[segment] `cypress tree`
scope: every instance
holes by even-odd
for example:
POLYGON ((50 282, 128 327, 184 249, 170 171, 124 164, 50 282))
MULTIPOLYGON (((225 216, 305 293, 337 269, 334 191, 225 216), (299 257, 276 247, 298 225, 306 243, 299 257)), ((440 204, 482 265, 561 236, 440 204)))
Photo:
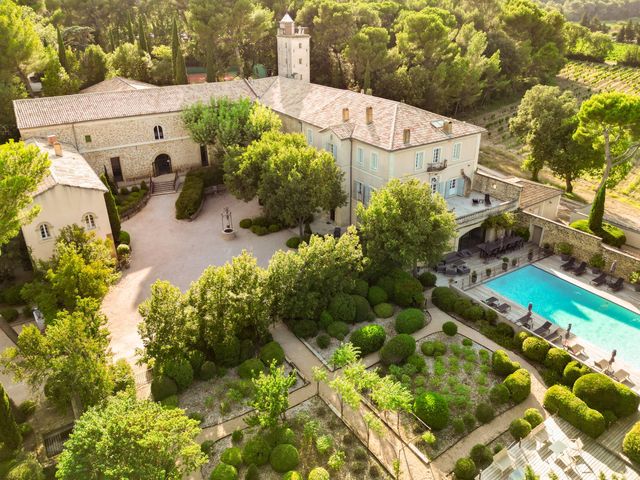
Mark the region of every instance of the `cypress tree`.
POLYGON ((132 20, 130 14, 128 14, 127 17, 127 28, 128 42, 132 44, 135 44, 135 40, 134 31, 132 20))
POLYGON ((606 191, 606 184, 603 184, 597 192, 592 205, 589 216, 588 221, 588 225, 592 232, 597 233, 601 232, 602 228, 605 205, 606 191))
POLYGON ((104 173, 100 175, 100 178, 107 188, 108 191, 104 193, 105 202, 109 219, 110 224, 113 236, 114 243, 118 241, 121 228, 120 219, 116 204, 115 203, 115 199, 110 187, 109 182, 106 177, 104 173))
POLYGON ((138 16, 138 44, 140 49, 150 54, 148 43, 145 27, 142 14, 138 16))
POLYGON ((206 82, 217 82, 217 75, 215 59, 213 53, 212 49, 206 44, 206 82))
POLYGON ((11 451, 17 450, 21 445, 22 439, 12 412, 9 398, 1 383, 0 386, 0 445, 3 445, 6 450, 11 451))
POLYGON ((62 67, 68 72, 68 65, 65 47, 61 30, 58 26, 56 26, 59 60, 62 67))
POLYGON ((176 60, 176 71, 174 81, 176 85, 184 84, 188 83, 185 60, 182 52, 179 48, 176 60))
POLYGON ((171 41, 172 57, 172 70, 173 78, 176 79, 176 68, 177 56, 180 49, 178 34, 177 23, 174 16, 172 26, 172 37, 171 41))

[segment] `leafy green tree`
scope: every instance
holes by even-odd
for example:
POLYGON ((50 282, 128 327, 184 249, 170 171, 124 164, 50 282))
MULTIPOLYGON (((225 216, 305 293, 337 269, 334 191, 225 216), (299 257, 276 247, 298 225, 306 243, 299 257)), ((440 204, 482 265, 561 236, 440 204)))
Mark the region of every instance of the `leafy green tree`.
POLYGON ((413 396, 409 390, 401 383, 396 381, 390 376, 386 376, 381 378, 376 384, 376 388, 371 391, 371 398, 381 411, 385 412, 388 411, 395 412, 397 416, 397 427, 399 428, 400 412, 411 412, 413 404, 413 396))
POLYGON ((9 348, 3 352, 0 363, 5 372, 12 373, 16 381, 25 381, 35 389, 45 385, 45 394, 57 404, 64 406, 71 402, 75 414, 79 414, 87 407, 97 404, 106 398, 113 391, 113 381, 111 376, 108 332, 105 327, 106 318, 99 310, 99 302, 93 299, 79 299, 75 312, 62 311, 58 313, 54 322, 48 326, 44 334, 34 325, 27 325, 20 333, 16 347, 9 348))
POLYGON ((365 26, 351 38, 345 50, 345 54, 352 64, 354 68, 354 74, 360 86, 367 92, 371 88, 371 77, 377 73, 387 60, 388 46, 391 37, 385 28, 379 27, 365 26))
MULTIPOLYGON (((47 49, 47 56, 48 58, 42 79, 42 83, 43 93, 47 96, 56 96, 77 93, 80 87, 80 82, 75 74, 70 75, 68 70, 62 66, 57 53, 51 49, 47 49)), ((75 57, 70 50, 65 57, 65 61, 68 65, 73 61, 75 64, 75 57)))
POLYGON ((36 146, 10 140, 7 144, 0 145, 0 246, 5 244, 18 234, 21 226, 28 223, 38 214, 39 210, 37 206, 32 205, 32 195, 38 185, 48 173, 48 168, 50 164, 47 154, 40 151, 36 146))
POLYGON ((357 210, 366 255, 379 267, 398 265, 402 267, 415 269, 420 262, 430 265, 437 263, 445 252, 451 248, 451 243, 455 236, 456 223, 454 215, 449 212, 445 200, 439 195, 433 195, 429 186, 414 179, 406 182, 393 178, 386 186, 373 195, 368 206, 358 205, 357 210))
POLYGON ((20 136, 16 122, 13 105, 13 100, 25 98, 28 96, 26 89, 17 76, 9 77, 4 81, 0 75, 0 145, 6 143, 11 139, 18 140, 20 136))
POLYGON ((320 382, 326 382, 328 379, 328 373, 325 368, 321 367, 314 366, 312 369, 313 379, 316 383, 316 394, 319 395, 320 382))
POLYGON ((157 85, 169 85, 173 84, 172 61, 172 53, 171 48, 165 45, 156 45, 152 51, 152 63, 151 74, 150 74, 152 82, 157 85))
POLYGON ((118 47, 111 55, 111 64, 116 74, 123 77, 140 81, 148 81, 151 65, 151 60, 148 53, 140 50, 134 43, 126 43, 118 47))
POLYGON ((363 414, 363 419, 367 428, 367 443, 366 441, 367 448, 369 448, 370 438, 371 431, 381 436, 384 432, 384 425, 377 415, 368 411, 363 414))
POLYGON ((106 79, 109 73, 109 69, 108 58, 100 45, 91 44, 87 47, 82 54, 80 61, 80 70, 79 74, 82 81, 82 88, 86 88, 90 86, 98 83, 106 79))
POLYGON ((0 384, 0 453, 4 451, 12 452, 20 448, 22 441, 21 435, 12 412, 10 400, 2 384, 0 384))
POLYGON ((100 480, 106 478, 126 478, 132 480, 161 479, 170 480, 180 480, 207 462, 206 457, 195 440, 200 431, 197 420, 189 419, 182 410, 166 408, 157 403, 146 400, 137 400, 125 394, 110 398, 102 408, 96 407, 89 410, 76 422, 74 429, 59 458, 56 478, 60 480, 83 478, 89 480, 100 480))
POLYGON ((262 427, 269 427, 277 425, 280 421, 284 421, 286 417, 286 411, 289 406, 289 390, 296 384, 296 375, 295 370, 285 375, 284 366, 278 367, 274 360, 269 367, 269 373, 260 372, 258 377, 252 380, 255 389, 251 405, 256 412, 248 421, 249 425, 259 425, 262 427))

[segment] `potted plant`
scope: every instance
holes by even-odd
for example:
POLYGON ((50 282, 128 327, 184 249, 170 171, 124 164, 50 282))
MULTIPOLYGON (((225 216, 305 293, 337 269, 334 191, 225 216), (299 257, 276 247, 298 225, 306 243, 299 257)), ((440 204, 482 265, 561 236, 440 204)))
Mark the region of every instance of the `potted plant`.
POLYGON ((596 253, 589 259, 588 263, 591 268, 593 274, 600 274, 605 265, 605 262, 603 257, 601 253, 596 253))
POLYGON ((528 252, 527 257, 529 261, 532 261, 534 253, 532 248, 528 252))
POLYGON ((573 247, 571 244, 564 242, 560 242, 557 249, 560 254, 563 261, 568 261, 570 258, 573 251, 573 247))
POLYGON ((474 269, 471 274, 471 282, 475 284, 477 280, 477 273, 474 269))
POLYGON ((517 266, 518 260, 517 258, 513 258, 512 260, 511 258, 511 263, 512 267, 513 267, 517 266))
POLYGON ((635 270, 637 271, 632 272, 630 276, 630 282, 634 287, 634 289, 636 292, 640 291, 640 270, 635 270))
POLYGON ((487 268, 485 272, 487 277, 490 277, 492 272, 492 269, 491 268, 487 268))
POLYGON ((545 254, 549 255, 553 253, 553 248, 550 243, 546 242, 543 245, 543 247, 545 254))
POLYGON ((502 260, 502 270, 505 271, 508 269, 508 265, 509 259, 508 257, 503 257, 502 260))

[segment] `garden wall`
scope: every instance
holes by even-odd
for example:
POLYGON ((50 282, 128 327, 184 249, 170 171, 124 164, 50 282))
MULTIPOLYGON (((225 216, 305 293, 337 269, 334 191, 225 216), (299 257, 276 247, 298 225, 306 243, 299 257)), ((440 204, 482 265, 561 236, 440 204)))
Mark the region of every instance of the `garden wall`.
POLYGON ((503 179, 496 177, 480 171, 476 171, 473 178, 472 187, 473 189, 482 193, 488 193, 492 196, 502 201, 507 201, 518 200, 522 191, 522 187, 508 182, 503 179))
POLYGON ((640 270, 640 259, 602 243, 599 237, 577 230, 558 222, 541 217, 537 215, 525 212, 519 212, 516 217, 521 225, 529 228, 532 242, 534 238, 534 227, 542 228, 542 234, 539 241, 540 246, 546 243, 554 245, 560 242, 565 242, 574 245, 573 256, 582 261, 588 261, 595 253, 601 253, 605 261, 605 271, 609 269, 612 263, 616 262, 615 274, 624 277, 627 282, 632 271, 640 270))

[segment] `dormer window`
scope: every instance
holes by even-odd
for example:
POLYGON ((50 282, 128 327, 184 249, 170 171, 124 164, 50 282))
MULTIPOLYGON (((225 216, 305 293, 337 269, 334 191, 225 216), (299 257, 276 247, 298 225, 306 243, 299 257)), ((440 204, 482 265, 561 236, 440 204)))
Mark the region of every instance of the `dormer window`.
POLYGON ((89 213, 88 213, 83 216, 82 221, 84 226, 86 230, 92 230, 96 228, 95 218, 93 214, 89 213))
POLYGON ((154 137, 156 140, 160 140, 164 139, 163 129, 162 127, 158 125, 159 126, 154 126, 154 137))

